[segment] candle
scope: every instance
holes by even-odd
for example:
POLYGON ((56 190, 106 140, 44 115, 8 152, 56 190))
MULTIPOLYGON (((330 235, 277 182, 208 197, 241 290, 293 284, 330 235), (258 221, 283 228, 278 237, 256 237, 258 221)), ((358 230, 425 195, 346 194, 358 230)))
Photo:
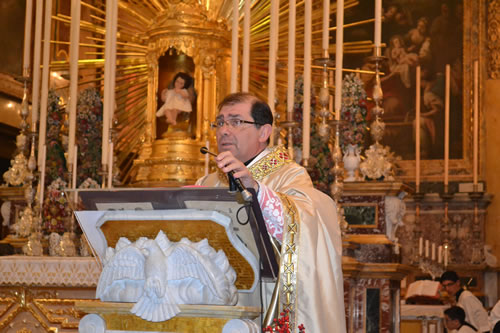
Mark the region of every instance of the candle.
POLYGON ((244 10, 243 33, 243 45, 242 68, 242 92, 248 92, 249 82, 249 73, 250 51, 250 21, 251 15, 250 11, 251 7, 251 1, 246 0, 248 1, 244 1, 244 10))
POLYGON ((479 111, 478 107, 479 93, 479 84, 478 79, 479 73, 478 62, 477 59, 474 63, 474 100, 473 113, 474 111, 473 118, 473 184, 474 186, 473 191, 477 191, 478 177, 478 170, 479 148, 479 135, 478 137, 479 129, 479 111))
MULTIPOLYGON (((45 145, 46 135, 46 126, 47 114, 48 100, 49 78, 49 69, 50 47, 51 18, 52 10, 52 0, 46 0, 45 5, 45 16, 44 21, 46 22, 44 28, 43 62, 41 90, 40 115, 39 136, 38 151, 42 152, 45 145)), ((38 164, 39 170, 42 165, 44 157, 39 152, 38 157, 38 164)))
POLYGON ((107 182, 108 180, 107 186, 108 188, 112 188, 113 172, 113 163, 114 145, 112 141, 109 145, 109 151, 108 170, 108 177, 107 182))
POLYGON ((434 260, 432 261, 436 260, 436 244, 433 242, 431 245, 431 260, 434 260))
MULTIPOLYGON (((287 82, 288 86, 287 93, 287 121, 293 121, 294 101, 295 73, 295 46, 296 14, 296 0, 289 0, 289 9, 288 42, 288 73, 287 82)), ((292 143, 289 141, 289 148, 292 147, 292 143)), ((291 127, 289 130, 291 131, 291 127)))
POLYGON ((448 247, 446 244, 444 247, 444 265, 445 267, 448 266, 448 247))
POLYGON ((445 86, 445 121, 444 138, 445 136, 444 143, 444 179, 445 191, 447 191, 448 182, 449 176, 449 123, 450 101, 450 65, 448 64, 446 65, 445 86))
POLYGON ((323 11, 322 32, 322 49, 324 50, 328 50, 329 48, 329 30, 330 10, 330 0, 324 0, 323 3, 323 11))
MULTIPOLYGON (((271 0, 270 27, 269 57, 268 74, 269 78, 268 83, 268 102, 270 107, 273 114, 275 114, 275 104, 276 78, 276 66, 278 43, 279 17, 279 0, 271 0)), ((270 140, 270 146, 274 146, 274 135, 271 135, 270 140)))
POLYGON ((39 106, 40 86, 40 72, 41 50, 41 44, 43 13, 43 1, 37 1, 36 4, 35 34, 34 47, 33 74, 32 99, 32 108, 31 131, 36 133, 37 127, 39 106))
POLYGON ((429 256, 429 240, 425 240, 425 257, 428 258, 429 256))
POLYGON ((33 0, 26 0, 25 26, 24 35, 24 39, 23 62, 23 77, 29 77, 30 60, 31 50, 31 36, 32 18, 33 4, 33 0))
POLYGON ((381 15, 382 9, 382 0, 375 0, 375 25, 374 29, 375 33, 374 34, 374 44, 377 51, 377 53, 379 48, 380 50, 381 44, 381 27, 382 19, 381 15))
POLYGON ((344 0, 337 0, 337 13, 336 20, 337 18, 336 35, 336 60, 335 64, 336 68, 335 73, 335 118, 338 122, 340 119, 341 106, 342 86, 342 79, 343 57, 343 36, 344 14, 344 0))
POLYGON ((305 0, 305 13, 304 36, 304 85, 303 92, 304 96, 303 109, 303 121, 302 125, 303 135, 302 137, 303 141, 303 153, 302 157, 306 162, 309 158, 310 154, 310 118, 311 106, 310 102, 311 96, 311 60, 312 38, 312 0, 305 0))
POLYGON ((79 146, 75 145, 74 150, 74 156, 72 168, 72 189, 76 189, 77 185, 77 161, 78 151, 78 147, 79 146))
POLYGON ((423 239, 421 236, 419 239, 419 256, 422 256, 423 254, 423 239))
POLYGON ((43 210, 44 190, 45 181, 46 159, 46 152, 47 148, 45 144, 38 156, 42 155, 42 162, 40 170, 40 186, 39 201, 41 210, 41 214, 43 210))
POLYGON ((420 191, 420 112, 421 104, 420 106, 421 100, 420 102, 421 94, 420 96, 421 88, 420 90, 421 84, 421 70, 420 66, 416 66, 416 105, 415 128, 415 149, 416 155, 415 159, 416 167, 416 192, 419 193, 420 191))
POLYGON ((442 258, 443 252, 442 254, 443 248, 441 244, 439 247, 438 245, 438 263, 440 264, 442 263, 442 259, 444 258, 442 258))
POLYGON ((80 19, 81 7, 80 0, 72 0, 71 5, 71 17, 70 40, 70 78, 69 101, 69 125, 68 148, 68 162, 71 163, 74 159, 75 151, 76 117, 78 86, 78 68, 79 50, 80 28, 80 19))
POLYGON ((233 6, 232 29, 232 37, 231 35, 232 40, 231 45, 231 93, 235 93, 237 90, 237 85, 238 63, 238 38, 239 16, 239 0, 233 0, 233 6))

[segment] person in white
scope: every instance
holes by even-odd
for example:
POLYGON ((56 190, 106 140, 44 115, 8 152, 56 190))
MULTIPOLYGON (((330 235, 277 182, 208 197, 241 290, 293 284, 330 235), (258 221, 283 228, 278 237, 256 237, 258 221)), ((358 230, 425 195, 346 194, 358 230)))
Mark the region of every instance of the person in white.
POLYGON ((461 285, 460 280, 457 273, 453 271, 445 271, 441 277, 441 284, 448 294, 450 296, 455 298, 457 306, 461 307, 465 313, 465 320, 473 326, 480 332, 490 332, 490 325, 488 315, 480 300, 469 291, 464 289, 461 285))
POLYGON ((219 170, 198 180, 197 185, 215 187, 228 187, 228 172, 234 172, 234 178, 238 178, 244 186, 255 190, 269 234, 281 244, 280 277, 277 283, 279 295, 279 312, 287 309, 292 332, 296 332, 299 325, 303 325, 307 332, 325 332, 346 333, 344 305, 343 279, 341 263, 342 253, 342 245, 334 200, 327 195, 315 189, 307 171, 292 160, 284 147, 268 147, 269 138, 272 132, 273 115, 268 104, 248 93, 236 93, 228 96, 219 104, 219 111, 215 121, 212 125, 217 139, 218 154, 215 161, 219 170))
POLYGON ((192 84, 192 79, 187 73, 180 72, 175 75, 173 82, 173 87, 167 89, 162 92, 162 99, 164 103, 161 108, 157 111, 156 116, 158 117, 165 116, 168 124, 175 125, 177 117, 180 112, 192 112, 192 108, 190 92, 188 90, 192 84))
POLYGON ((446 328, 450 331, 454 330, 458 333, 474 333, 478 331, 469 323, 465 321, 465 314, 464 310, 460 307, 456 306, 452 306, 444 311, 445 323, 446 328))

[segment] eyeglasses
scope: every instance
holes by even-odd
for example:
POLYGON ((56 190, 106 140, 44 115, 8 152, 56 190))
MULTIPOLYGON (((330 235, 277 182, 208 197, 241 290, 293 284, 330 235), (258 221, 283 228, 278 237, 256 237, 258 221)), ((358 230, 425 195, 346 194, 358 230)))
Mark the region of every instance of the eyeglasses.
POLYGON ((243 120, 241 119, 229 119, 227 120, 219 119, 211 123, 210 125, 212 129, 220 129, 225 125, 232 129, 236 129, 240 128, 244 124, 253 124, 258 126, 262 126, 263 124, 255 122, 243 120))
POLYGON ((450 282, 452 283, 448 283, 442 284, 443 288, 446 288, 451 286, 455 284, 457 282, 450 282))

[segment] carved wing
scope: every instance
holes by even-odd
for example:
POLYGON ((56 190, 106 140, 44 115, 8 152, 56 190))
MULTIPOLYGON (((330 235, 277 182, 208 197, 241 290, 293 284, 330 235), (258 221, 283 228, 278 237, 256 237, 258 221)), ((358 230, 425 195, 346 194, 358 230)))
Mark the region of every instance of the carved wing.
POLYGON ((115 253, 115 255, 110 258, 105 266, 104 266, 100 276, 96 292, 96 297, 100 298, 108 292, 108 289, 114 281, 121 280, 144 280, 145 276, 144 271, 145 257, 141 251, 136 247, 131 245, 121 249, 115 253))
POLYGON ((167 267, 169 268, 167 272, 167 280, 181 280, 187 278, 194 278, 199 280, 203 285, 207 286, 214 296, 220 298, 223 303, 227 303, 230 297, 228 290, 229 288, 229 284, 223 272, 213 263, 187 244, 177 243, 171 251, 167 258, 167 267))

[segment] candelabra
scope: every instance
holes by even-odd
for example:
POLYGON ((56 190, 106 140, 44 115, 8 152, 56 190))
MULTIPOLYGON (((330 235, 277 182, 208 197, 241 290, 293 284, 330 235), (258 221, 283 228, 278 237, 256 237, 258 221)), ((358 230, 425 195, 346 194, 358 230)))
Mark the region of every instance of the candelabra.
POLYGON ((471 258, 471 264, 479 264, 483 263, 485 259, 484 256, 481 235, 481 225, 479 219, 479 201, 483 198, 484 192, 477 192, 477 183, 474 186, 474 191, 469 193, 469 197, 474 203, 473 221, 472 232, 473 242, 472 244, 473 246, 471 258))
POLYGON ((443 222, 441 228, 442 233, 443 237, 444 266, 447 267, 450 260, 451 249, 449 236, 450 234, 449 207, 449 202, 453 198, 453 194, 449 193, 448 184, 445 184, 444 188, 444 192, 440 196, 444 203, 444 215, 443 222))
POLYGON ((375 84, 373 88, 373 100, 375 104, 371 111, 375 118, 370 127, 371 129, 371 135, 375 143, 369 147, 369 149, 365 151, 366 159, 360 165, 360 169, 363 175, 369 179, 388 179, 392 178, 392 165, 389 160, 390 148, 382 146, 380 143, 383 137, 385 129, 385 124, 381 118, 384 112, 382 106, 383 98, 383 94, 380 77, 380 68, 386 57, 381 56, 381 48, 376 46, 374 55, 368 58, 368 62, 375 64, 375 84))

